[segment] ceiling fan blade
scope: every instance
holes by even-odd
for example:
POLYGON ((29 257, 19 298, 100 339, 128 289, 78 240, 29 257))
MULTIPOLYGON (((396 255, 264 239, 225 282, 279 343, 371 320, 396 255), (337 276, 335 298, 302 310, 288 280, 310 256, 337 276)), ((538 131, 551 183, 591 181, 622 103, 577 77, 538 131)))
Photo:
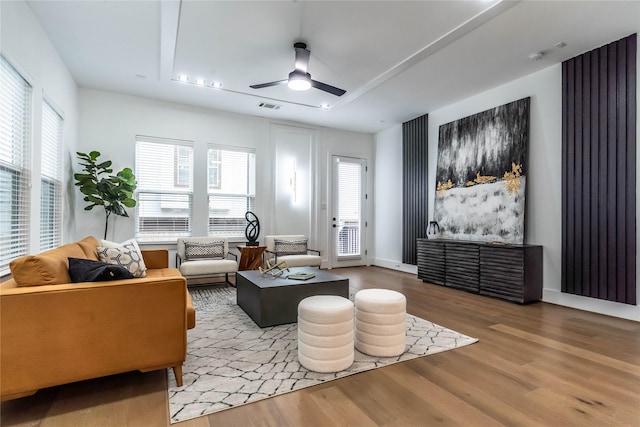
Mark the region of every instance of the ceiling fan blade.
POLYGON ((346 91, 342 89, 314 80, 311 80, 312 84, 312 87, 316 88, 323 91, 330 93, 337 96, 342 96, 346 91))
POLYGON ((275 86, 286 84, 288 81, 288 79, 284 79, 286 80, 275 81, 267 83, 252 85, 251 84, 249 88, 258 89, 275 86))
POLYGON ((306 44, 301 42, 294 43, 295 57, 295 69, 299 70, 305 73, 307 73, 310 55, 310 51, 306 49, 306 44))

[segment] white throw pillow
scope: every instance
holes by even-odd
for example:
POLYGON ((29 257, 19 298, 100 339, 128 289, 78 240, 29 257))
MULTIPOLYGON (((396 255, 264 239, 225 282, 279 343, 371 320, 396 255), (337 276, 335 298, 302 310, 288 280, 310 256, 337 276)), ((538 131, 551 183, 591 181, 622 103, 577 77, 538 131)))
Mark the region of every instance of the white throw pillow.
POLYGON ((141 251, 135 239, 131 239, 121 243, 112 242, 105 240, 101 240, 100 245, 97 249, 98 256, 100 261, 123 266, 132 273, 134 277, 146 277, 146 266, 143 259, 141 251))

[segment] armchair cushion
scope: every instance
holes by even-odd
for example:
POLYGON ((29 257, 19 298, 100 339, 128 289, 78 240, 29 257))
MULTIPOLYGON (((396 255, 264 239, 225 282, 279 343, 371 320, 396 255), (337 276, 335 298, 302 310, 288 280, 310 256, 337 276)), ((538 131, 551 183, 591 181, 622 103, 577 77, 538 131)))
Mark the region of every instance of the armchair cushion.
MULTIPOLYGON (((285 261, 288 267, 294 267, 315 266, 320 267, 322 260, 321 256, 315 255, 304 255, 292 255, 278 256, 277 261, 285 261)), ((269 260, 272 264, 275 263, 275 257, 269 260)))
POLYGON ((200 242, 184 241, 185 253, 185 261, 195 260, 222 258, 224 257, 224 241, 200 242))
POLYGON ((303 255, 307 253, 307 238, 301 239, 293 240, 274 238, 274 252, 280 255, 303 255))
POLYGON ((179 269, 183 276, 187 277, 194 276, 199 276, 222 273, 235 273, 238 269, 238 265, 236 261, 227 259, 217 259, 213 260, 194 260, 181 263, 179 269))

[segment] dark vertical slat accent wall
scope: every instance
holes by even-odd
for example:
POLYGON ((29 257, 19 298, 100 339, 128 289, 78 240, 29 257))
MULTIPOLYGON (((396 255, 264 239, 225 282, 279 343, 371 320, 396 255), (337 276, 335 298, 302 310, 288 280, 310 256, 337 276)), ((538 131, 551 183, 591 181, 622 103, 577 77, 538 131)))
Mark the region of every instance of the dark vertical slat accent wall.
POLYGON ((562 69, 562 243, 562 292, 636 305, 636 124, 637 116, 636 93, 637 36, 636 34, 563 62, 562 69))
POLYGON ((402 263, 417 265, 416 239, 426 237, 426 230, 428 223, 427 204, 428 188, 427 177, 428 115, 424 115, 410 121, 403 123, 402 133, 403 145, 402 154, 403 168, 403 210, 402 263))

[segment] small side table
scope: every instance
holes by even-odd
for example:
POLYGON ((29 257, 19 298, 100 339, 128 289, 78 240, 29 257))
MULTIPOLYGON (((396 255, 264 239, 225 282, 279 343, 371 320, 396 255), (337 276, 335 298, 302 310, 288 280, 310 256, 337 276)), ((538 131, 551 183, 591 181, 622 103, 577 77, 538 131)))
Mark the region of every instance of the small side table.
POLYGON ((237 247, 241 255, 239 265, 239 271, 252 270, 256 270, 263 266, 263 254, 266 249, 266 246, 246 246, 242 245, 237 247))

